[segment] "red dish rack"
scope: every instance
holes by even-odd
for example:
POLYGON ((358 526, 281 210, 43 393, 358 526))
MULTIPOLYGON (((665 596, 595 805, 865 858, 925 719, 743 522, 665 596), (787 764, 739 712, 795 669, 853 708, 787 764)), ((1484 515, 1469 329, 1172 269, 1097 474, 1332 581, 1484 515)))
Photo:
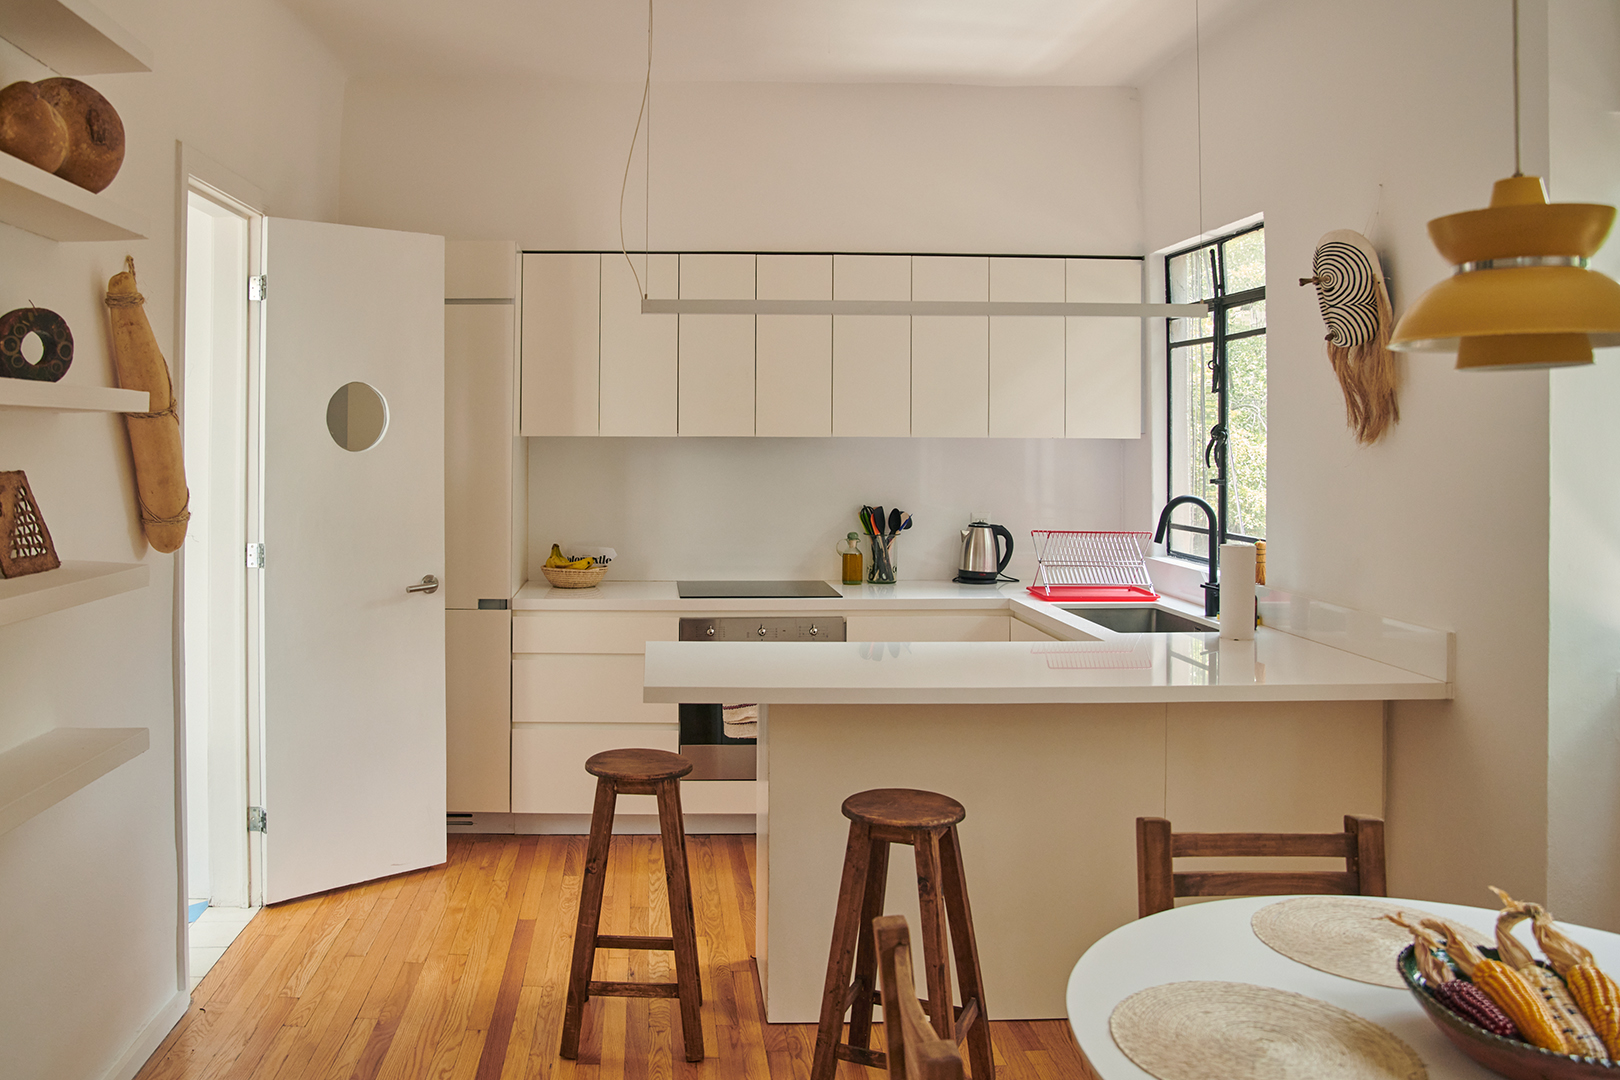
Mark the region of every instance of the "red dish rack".
POLYGON ((1151 545, 1151 534, 1146 532, 1124 532, 1033 530, 1031 534, 1036 550, 1037 568, 1034 583, 1026 590, 1038 599, 1086 602, 1149 602, 1159 599, 1148 574, 1145 559, 1151 545))

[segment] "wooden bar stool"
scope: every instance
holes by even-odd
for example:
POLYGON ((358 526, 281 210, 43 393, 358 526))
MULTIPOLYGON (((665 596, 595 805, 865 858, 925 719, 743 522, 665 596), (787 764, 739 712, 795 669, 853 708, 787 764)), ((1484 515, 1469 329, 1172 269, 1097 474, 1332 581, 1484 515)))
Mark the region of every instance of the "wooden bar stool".
POLYGON ((618 749, 598 753, 587 760, 585 770, 598 777, 566 1001, 560 1056, 577 1060, 585 1004, 590 996, 678 997, 686 1060, 693 1063, 705 1058, 700 1018, 701 991, 678 780, 692 771, 692 763, 679 755, 654 749, 618 749), (617 797, 621 794, 648 794, 656 796, 672 930, 672 937, 602 934, 598 933, 605 874, 617 797), (591 980, 597 948, 674 951, 676 983, 607 982, 591 980))
POLYGON ((961 803, 944 795, 910 789, 874 789, 849 796, 841 811, 852 822, 844 862, 810 1080, 834 1080, 837 1059, 877 1068, 887 1068, 886 1054, 870 1049, 872 1006, 883 1003, 876 986, 877 960, 873 923, 883 912, 891 843, 914 847, 921 916, 921 943, 928 999, 923 1005, 938 1036, 956 1046, 966 1038, 973 1080, 992 1080, 994 1072, 988 1017, 956 826, 966 815, 961 803), (946 926, 955 955, 961 1007, 953 1010, 946 926), (845 1014, 851 1007, 849 1043, 840 1042, 845 1014))

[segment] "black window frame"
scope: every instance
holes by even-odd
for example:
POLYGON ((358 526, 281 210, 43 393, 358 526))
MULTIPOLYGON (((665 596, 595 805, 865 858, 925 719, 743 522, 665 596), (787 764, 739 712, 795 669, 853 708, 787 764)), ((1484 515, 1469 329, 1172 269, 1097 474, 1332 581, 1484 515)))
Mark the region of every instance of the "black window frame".
MULTIPOLYGON (((1167 253, 1164 258, 1164 294, 1168 302, 1172 295, 1171 266, 1175 259, 1200 251, 1211 251, 1213 297, 1208 298, 1212 331, 1210 336, 1176 340, 1173 335, 1173 319, 1166 319, 1166 498, 1176 497, 1175 484, 1175 350, 1210 345, 1212 359, 1208 364, 1212 392, 1217 400, 1217 423, 1204 450, 1206 460, 1215 459, 1215 477, 1208 482, 1215 487, 1218 542, 1233 540, 1252 543, 1265 538, 1228 531, 1228 484, 1230 477, 1230 456, 1225 434, 1230 418, 1226 387, 1227 346, 1231 342, 1268 334, 1269 325, 1231 334, 1226 330, 1229 311, 1265 299, 1266 285, 1229 294, 1225 290, 1225 248, 1230 241, 1266 228, 1263 220, 1167 253)), ((1175 548, 1177 533, 1206 536, 1206 528, 1170 521, 1166 539, 1167 554, 1208 565, 1210 556, 1175 548)))

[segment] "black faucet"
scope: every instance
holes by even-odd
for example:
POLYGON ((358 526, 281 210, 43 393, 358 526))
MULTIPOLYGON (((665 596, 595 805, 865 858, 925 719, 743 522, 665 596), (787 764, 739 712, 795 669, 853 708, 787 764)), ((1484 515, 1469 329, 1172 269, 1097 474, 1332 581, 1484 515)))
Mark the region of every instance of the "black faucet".
POLYGON ((1192 504, 1201 509, 1206 516, 1208 524, 1208 539, 1209 567, 1208 580, 1201 586, 1205 591, 1204 615, 1208 618, 1218 617, 1220 611, 1219 590, 1219 559, 1220 539, 1216 513, 1206 501, 1191 495, 1182 495, 1171 499, 1162 510, 1154 537, 1155 543, 1163 543, 1169 527, 1172 511, 1181 504, 1192 504))

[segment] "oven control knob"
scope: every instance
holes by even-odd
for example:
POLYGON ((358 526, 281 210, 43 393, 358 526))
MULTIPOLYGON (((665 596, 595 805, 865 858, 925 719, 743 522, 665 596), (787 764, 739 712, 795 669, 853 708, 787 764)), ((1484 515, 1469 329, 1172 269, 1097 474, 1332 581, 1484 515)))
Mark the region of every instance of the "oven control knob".
POLYGON ((707 637, 714 637, 716 633, 715 627, 711 625, 712 626, 707 627, 705 632, 707 637))
POLYGON ((816 626, 812 624, 808 632, 811 637, 815 637, 819 635, 819 630, 816 626))
POLYGON ((763 638, 767 636, 767 630, 765 626, 761 625, 758 629, 757 633, 759 637, 763 638))

